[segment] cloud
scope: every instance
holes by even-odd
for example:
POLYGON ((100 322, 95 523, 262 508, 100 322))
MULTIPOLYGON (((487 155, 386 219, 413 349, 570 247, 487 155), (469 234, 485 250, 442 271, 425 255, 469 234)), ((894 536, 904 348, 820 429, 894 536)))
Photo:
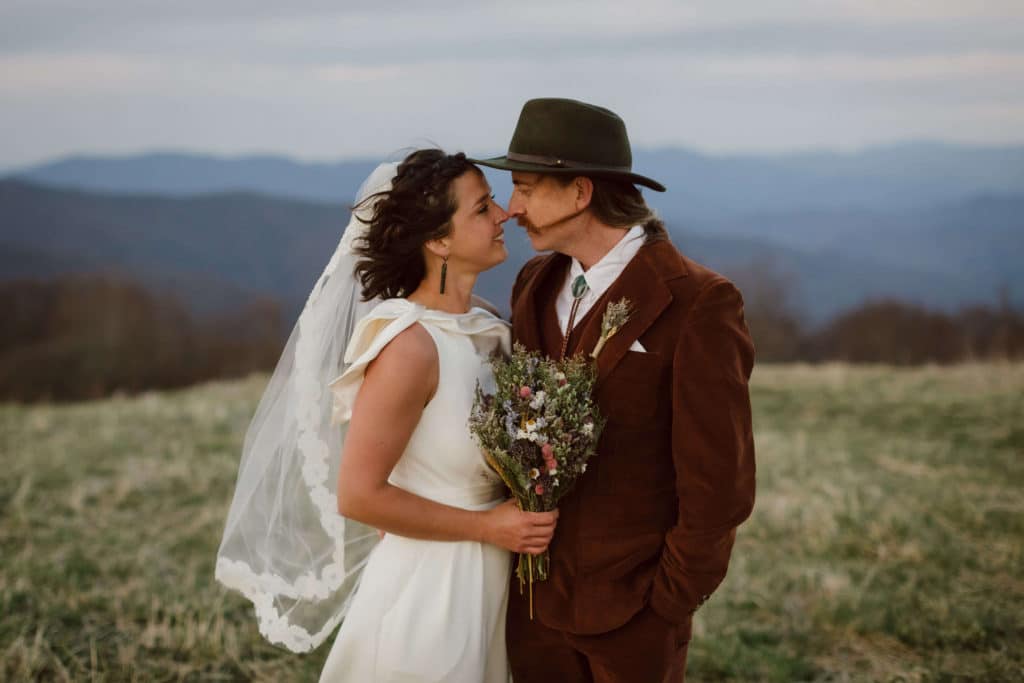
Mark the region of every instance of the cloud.
POLYGON ((267 0, 202 2, 8 0, 0 8, 0 165, 23 163, 73 151, 136 151, 160 146, 227 152, 269 151, 320 159, 385 154, 407 145, 433 142, 480 153, 502 150, 524 99, 542 95, 570 96, 607 105, 624 115, 635 143, 647 145, 681 144, 719 151, 861 145, 910 137, 994 142, 1024 139, 1024 117, 1020 116, 1024 86, 1024 5, 1016 1, 897 3, 868 0, 723 2, 650 0, 638 3, 521 1, 514 3, 458 2, 309 2, 292 6, 267 0))
POLYGON ((699 1, 640 0, 636 2, 561 2, 520 0, 514 3, 458 2, 415 2, 301 3, 293 6, 275 2, 167 2, 98 0, 90 3, 15 0, 0 7, 0 52, 113 50, 128 53, 176 52, 280 62, 342 59, 363 62, 412 61, 442 57, 490 60, 509 53, 530 54, 543 58, 630 51, 713 52, 918 52, 1020 49, 1024 6, 1017 2, 975 2, 880 3, 863 0, 822 3, 774 0, 734 3, 699 1))
POLYGON ((692 60, 693 71, 705 77, 735 80, 773 79, 791 81, 831 80, 920 83, 924 81, 951 81, 959 79, 990 78, 1003 78, 1024 83, 1024 53, 1002 53, 981 52, 975 53, 944 55, 916 55, 896 57, 830 54, 811 60, 798 56, 745 56, 692 60))

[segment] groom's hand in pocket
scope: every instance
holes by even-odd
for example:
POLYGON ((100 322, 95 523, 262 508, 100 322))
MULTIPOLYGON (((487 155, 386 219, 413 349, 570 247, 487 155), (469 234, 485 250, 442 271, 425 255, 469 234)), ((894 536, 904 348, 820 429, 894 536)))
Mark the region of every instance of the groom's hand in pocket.
POLYGON ((534 554, 539 554, 546 550, 554 533, 559 511, 545 512, 526 512, 521 510, 514 500, 510 499, 492 509, 481 513, 481 540, 514 552, 534 554))

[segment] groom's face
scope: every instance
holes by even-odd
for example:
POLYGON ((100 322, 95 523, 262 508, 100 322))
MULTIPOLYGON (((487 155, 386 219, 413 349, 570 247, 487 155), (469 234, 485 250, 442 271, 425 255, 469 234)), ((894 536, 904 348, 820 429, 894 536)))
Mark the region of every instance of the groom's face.
POLYGON ((508 213, 526 232, 534 249, 538 251, 563 251, 563 246, 574 232, 573 221, 567 219, 577 213, 577 189, 572 182, 564 185, 558 178, 548 175, 512 171, 513 190, 509 200, 508 213))

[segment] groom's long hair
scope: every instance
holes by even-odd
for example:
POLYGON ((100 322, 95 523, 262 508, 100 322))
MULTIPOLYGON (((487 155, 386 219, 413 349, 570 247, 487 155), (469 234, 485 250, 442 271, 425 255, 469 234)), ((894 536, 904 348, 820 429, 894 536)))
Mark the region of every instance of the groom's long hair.
MULTIPOLYGON (((647 241, 668 239, 668 234, 663 222, 646 203, 640 190, 629 181, 617 178, 586 176, 593 182, 593 191, 589 209, 598 220, 607 225, 614 227, 631 227, 635 225, 643 225, 647 241)), ((554 178, 565 187, 576 177, 570 174, 552 174, 554 178)))

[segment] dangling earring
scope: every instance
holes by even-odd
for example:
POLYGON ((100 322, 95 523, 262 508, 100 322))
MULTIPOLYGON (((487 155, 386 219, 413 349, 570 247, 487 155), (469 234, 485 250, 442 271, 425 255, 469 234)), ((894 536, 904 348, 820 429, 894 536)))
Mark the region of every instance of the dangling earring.
POLYGON ((445 293, 446 286, 447 266, 448 256, 443 256, 443 262, 441 272, 440 291, 441 295, 445 293))

